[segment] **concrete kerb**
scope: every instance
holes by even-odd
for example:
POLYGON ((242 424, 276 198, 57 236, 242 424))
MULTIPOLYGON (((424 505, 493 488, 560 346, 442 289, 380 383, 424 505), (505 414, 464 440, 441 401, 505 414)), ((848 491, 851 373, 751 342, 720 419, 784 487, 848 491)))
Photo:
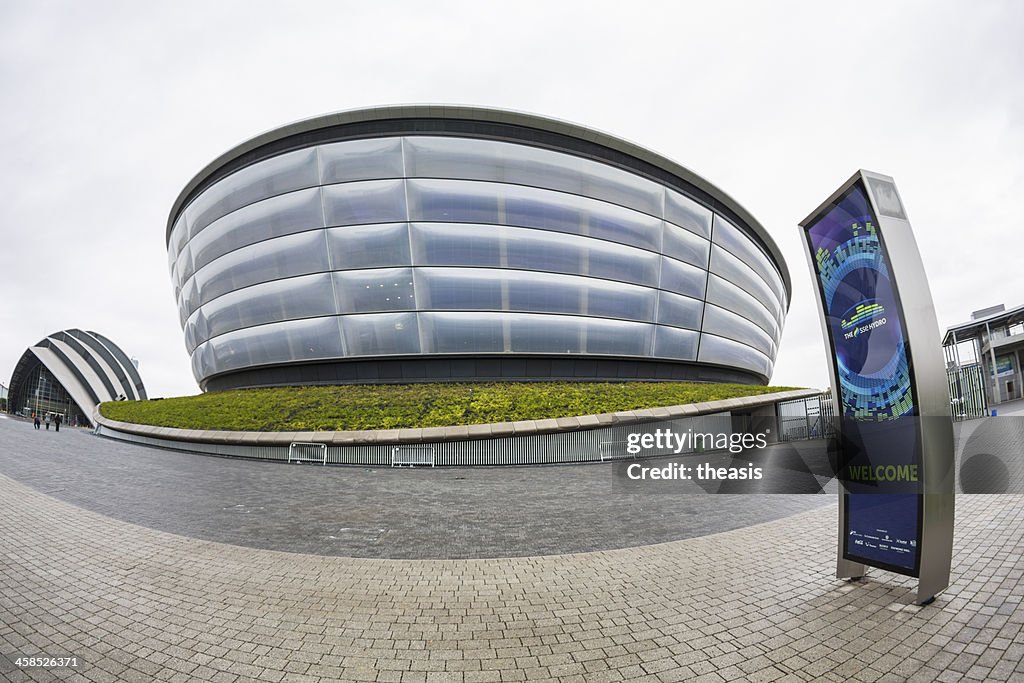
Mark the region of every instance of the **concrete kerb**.
POLYGON ((181 429, 143 425, 112 420, 100 415, 98 406, 93 412, 93 422, 110 430, 133 435, 186 443, 228 444, 246 446, 286 446, 295 442, 322 443, 341 446, 428 443, 443 441, 462 441, 503 436, 519 436, 588 430, 615 425, 619 426, 732 411, 816 396, 821 392, 813 389, 803 389, 761 395, 682 405, 563 418, 494 423, 481 425, 377 430, 282 432, 265 432, 181 429))

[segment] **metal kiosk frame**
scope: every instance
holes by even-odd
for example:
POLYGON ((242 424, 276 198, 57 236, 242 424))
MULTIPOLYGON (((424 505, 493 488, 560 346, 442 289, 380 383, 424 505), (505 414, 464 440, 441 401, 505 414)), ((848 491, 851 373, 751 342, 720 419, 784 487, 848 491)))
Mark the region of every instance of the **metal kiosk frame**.
POLYGON ((837 557, 837 577, 855 580, 864 575, 866 566, 873 566, 916 577, 918 584, 915 603, 926 604, 949 585, 952 550, 954 513, 954 453, 952 417, 939 331, 933 303, 921 257, 901 200, 891 177, 860 169, 800 224, 800 231, 812 276, 823 334, 829 345, 829 370, 837 416, 841 420, 855 421, 861 418, 844 410, 844 386, 840 383, 839 354, 823 286, 811 233, 851 193, 859 190, 867 200, 882 258, 887 262, 887 273, 901 318, 901 330, 915 416, 911 418, 919 447, 917 490, 917 532, 914 567, 894 567, 883 561, 873 561, 848 551, 847 546, 851 532, 847 508, 851 495, 849 474, 844 467, 839 468, 839 541, 837 557))

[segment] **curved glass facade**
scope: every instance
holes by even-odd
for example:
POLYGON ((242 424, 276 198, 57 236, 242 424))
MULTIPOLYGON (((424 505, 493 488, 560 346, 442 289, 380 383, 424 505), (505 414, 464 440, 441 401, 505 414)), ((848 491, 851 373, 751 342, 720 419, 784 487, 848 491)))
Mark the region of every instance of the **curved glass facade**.
POLYGON ((771 375, 789 296, 777 265, 747 233, 709 208, 666 185, 630 171, 562 151, 506 141, 452 136, 406 134, 312 145, 263 159, 209 183, 176 215, 168 240, 169 264, 193 371, 202 387, 210 377, 265 366, 379 358, 461 355, 608 357, 725 366, 764 381, 771 375))

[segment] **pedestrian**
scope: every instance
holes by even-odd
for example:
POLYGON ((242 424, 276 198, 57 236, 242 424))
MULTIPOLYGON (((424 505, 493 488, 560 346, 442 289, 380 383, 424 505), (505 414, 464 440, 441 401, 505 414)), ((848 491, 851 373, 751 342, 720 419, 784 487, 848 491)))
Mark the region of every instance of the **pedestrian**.
POLYGON ((49 413, 48 412, 45 416, 45 426, 46 430, 49 430, 51 421, 51 417, 49 413))
POLYGON ((40 428, 40 419, 38 413, 34 412, 33 412, 32 417, 33 415, 34 428, 37 430, 41 429, 40 428))
POLYGON ((60 431, 60 426, 62 422, 62 417, 60 414, 56 414, 54 418, 55 429, 56 433, 60 431))

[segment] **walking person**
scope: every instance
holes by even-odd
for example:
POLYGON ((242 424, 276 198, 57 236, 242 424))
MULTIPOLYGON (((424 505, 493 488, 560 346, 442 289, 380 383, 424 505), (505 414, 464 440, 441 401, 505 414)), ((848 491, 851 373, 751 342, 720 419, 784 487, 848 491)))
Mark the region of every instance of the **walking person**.
POLYGON ((34 428, 37 430, 41 429, 40 428, 40 418, 37 412, 33 412, 33 416, 34 428))
POLYGON ((60 431, 60 426, 62 422, 62 418, 61 414, 58 414, 54 416, 55 431, 58 432, 60 431))
POLYGON ((51 417, 49 413, 48 412, 45 416, 45 426, 46 430, 49 430, 51 421, 51 417))

